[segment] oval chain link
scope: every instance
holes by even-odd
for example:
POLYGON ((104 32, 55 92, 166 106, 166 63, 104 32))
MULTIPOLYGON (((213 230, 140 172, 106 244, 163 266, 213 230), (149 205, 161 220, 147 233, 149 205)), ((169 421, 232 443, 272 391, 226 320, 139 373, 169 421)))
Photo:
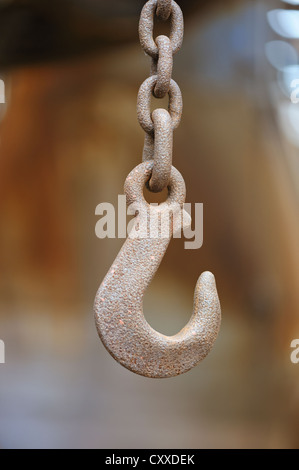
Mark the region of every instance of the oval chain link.
MULTIPOLYGON (((148 133, 153 133, 154 129, 154 125, 151 114, 151 99, 153 95, 154 89, 157 83, 158 75, 153 75, 145 80, 142 84, 139 90, 137 100, 137 116, 140 124, 144 131, 148 133)), ((171 78, 169 90, 169 102, 168 109, 172 122, 172 129, 177 128, 180 123, 183 105, 181 92, 179 87, 175 81, 171 78)))
MULTIPOLYGON (((153 37, 154 23, 154 19, 157 7, 158 0, 149 0, 144 6, 141 13, 139 25, 139 34, 141 46, 147 54, 156 59, 157 59, 159 52, 158 47, 153 37)), ((183 15, 181 9, 176 2, 172 0, 170 17, 171 23, 170 40, 172 44, 172 51, 174 55, 181 48, 183 40, 184 30, 184 24, 183 15)))
POLYGON ((157 17, 164 21, 167 21, 171 13, 172 9, 172 0, 158 0, 157 3, 157 8, 156 13, 157 17))

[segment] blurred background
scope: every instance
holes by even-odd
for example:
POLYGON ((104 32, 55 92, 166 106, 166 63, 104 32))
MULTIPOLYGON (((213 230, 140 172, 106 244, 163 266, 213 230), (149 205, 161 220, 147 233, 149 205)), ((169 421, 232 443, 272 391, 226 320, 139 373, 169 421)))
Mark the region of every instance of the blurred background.
MULTIPOLYGON (((137 88, 149 74, 149 60, 140 47, 137 30, 143 0, 0 0, 0 77, 5 83, 5 104, 0 104, 0 196, 1 214, 0 251, 1 275, 0 298, 0 337, 6 344, 6 364, 0 365, 0 448, 290 448, 299 446, 299 366, 290 362, 290 342, 299 336, 299 230, 298 209, 299 187, 299 104, 291 103, 292 80, 299 79, 299 1, 263 0, 207 1, 177 0, 185 15, 186 32, 182 50, 174 58, 174 77, 182 89, 184 104, 183 120, 174 137, 174 164, 186 178, 187 201, 204 203, 204 244, 200 250, 183 250, 183 240, 173 240, 145 299, 146 318, 154 328, 166 334, 176 334, 191 317, 195 281, 202 271, 211 270, 215 275, 223 313, 221 332, 211 353, 199 366, 178 378, 155 380, 134 375, 113 361, 98 339, 93 317, 94 296, 124 240, 97 239, 95 208, 101 201, 116 204, 128 172, 141 161, 144 134, 136 119, 137 88)), ((168 32, 168 26, 157 23, 156 32, 168 32)))

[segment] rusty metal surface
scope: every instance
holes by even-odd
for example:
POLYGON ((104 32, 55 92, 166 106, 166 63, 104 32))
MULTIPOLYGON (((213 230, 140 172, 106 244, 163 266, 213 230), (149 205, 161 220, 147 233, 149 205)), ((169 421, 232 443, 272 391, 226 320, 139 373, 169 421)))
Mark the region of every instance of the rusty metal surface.
MULTIPOLYGON (((99 336, 109 353, 123 366, 136 373, 147 377, 158 378, 172 377, 188 371, 207 356, 215 341, 220 327, 221 313, 214 277, 211 273, 205 272, 199 278, 195 289, 193 313, 187 325, 175 336, 166 336, 154 330, 145 320, 143 312, 143 298, 146 290, 155 274, 168 247, 172 235, 171 231, 168 237, 158 238, 148 237, 134 238, 128 237, 100 287, 95 298, 95 320, 99 336)), ((150 206, 145 200, 143 194, 144 185, 151 175, 153 167, 153 161, 139 164, 128 176, 125 185, 127 204, 135 203, 138 211, 137 220, 139 227, 147 223, 147 218, 155 212, 163 213, 182 205, 185 200, 185 183, 180 173, 172 166, 168 200, 159 206, 150 206)))
MULTIPOLYGON (((144 6, 141 13, 139 25, 139 34, 141 46, 147 54, 154 58, 157 58, 159 53, 158 47, 153 37, 154 23, 154 19, 157 6, 157 0, 149 0, 144 6)), ((171 23, 170 40, 172 44, 172 50, 174 55, 181 48, 183 40, 184 30, 184 23, 182 11, 176 2, 172 0, 171 9, 171 13, 170 17, 171 23)))
MULTIPOLYGON (((157 82, 157 76, 153 75, 145 80, 139 89, 137 101, 137 117, 142 128, 148 133, 152 133, 154 130, 154 125, 151 114, 151 100, 155 86, 157 82)), ((173 129, 177 128, 180 123, 183 105, 182 97, 180 89, 177 83, 171 78, 169 92, 169 104, 168 108, 172 121, 172 127, 173 129)))
POLYGON ((145 133, 145 138, 143 152, 143 161, 154 159, 155 163, 151 180, 147 185, 149 190, 155 192, 162 191, 166 186, 169 178, 172 161, 171 155, 173 142, 173 134, 169 128, 169 116, 165 114, 159 114, 155 111, 151 113, 151 97, 162 98, 169 93, 169 103, 168 108, 173 130, 180 124, 183 104, 180 88, 172 79, 173 55, 180 47, 183 41, 184 23, 182 11, 176 2, 168 0, 149 0, 142 9, 139 25, 140 44, 151 57, 150 77, 140 86, 137 101, 137 114, 139 122, 145 133), (153 41, 153 32, 155 15, 165 22, 171 16, 171 37, 160 35, 153 41), (153 43, 157 50, 157 54, 153 54, 153 43))
POLYGON ((139 122, 145 133, 145 140, 143 152, 143 163, 137 166, 127 177, 125 185, 126 198, 128 206, 134 204, 135 224, 121 250, 97 292, 95 303, 95 317, 98 333, 105 347, 118 362, 130 370, 143 376, 156 378, 173 377, 189 370, 206 357, 215 342, 221 322, 221 311, 214 276, 208 272, 203 273, 198 280, 195 290, 193 313, 189 322, 179 333, 173 336, 166 336, 154 330, 146 321, 143 312, 143 297, 162 260, 172 237, 177 231, 190 226, 192 220, 183 207, 185 201, 186 189, 183 177, 172 165, 173 131, 180 123, 183 104, 180 88, 172 78, 173 55, 182 45, 184 25, 181 9, 174 1, 162 0, 149 0, 143 8, 139 25, 140 42, 143 48, 151 57, 151 76, 144 81, 139 90, 137 101, 137 115, 139 122), (171 17, 171 31, 170 38, 163 36, 153 39, 154 20, 155 14, 165 19, 171 17), (145 183, 152 192, 161 192, 167 185, 168 197, 166 201, 158 206, 152 206, 145 201, 143 191, 145 183), (169 98, 168 110, 160 109, 151 112, 151 100, 153 96, 163 98, 168 92, 169 98))
POLYGON ((157 98, 163 98, 169 91, 172 74, 173 64, 173 55, 172 50, 171 43, 170 39, 166 36, 161 35, 156 38, 156 43, 158 47, 159 51, 159 55, 158 59, 152 59, 151 75, 157 75, 157 81, 154 90, 154 96, 157 98))
POLYGON ((152 112, 152 117, 154 124, 154 164, 151 178, 148 185, 150 190, 153 192, 160 192, 166 187, 169 181, 171 172, 172 162, 173 138, 173 134, 171 117, 168 111, 163 109, 157 109, 152 112))
POLYGON ((146 161, 151 160, 153 159, 154 151, 154 136, 153 132, 152 134, 145 133, 144 144, 143 148, 142 161, 146 161))
POLYGON ((158 0, 157 3, 157 8, 156 13, 157 17, 161 18, 163 21, 167 21, 171 13, 172 9, 172 0, 158 0))

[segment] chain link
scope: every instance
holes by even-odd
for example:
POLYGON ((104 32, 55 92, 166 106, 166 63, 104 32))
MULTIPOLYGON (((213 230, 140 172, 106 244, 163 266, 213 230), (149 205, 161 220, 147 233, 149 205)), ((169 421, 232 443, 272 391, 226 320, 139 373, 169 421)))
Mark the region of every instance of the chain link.
POLYGON ((169 181, 171 172, 172 162, 173 136, 172 120, 168 111, 164 109, 157 109, 152 112, 152 117, 154 124, 154 165, 151 178, 149 182, 149 189, 153 192, 160 192, 166 187, 169 181))
MULTIPOLYGON (((157 58, 159 53, 158 47, 153 38, 154 23, 154 19, 157 7, 158 0, 149 0, 144 6, 141 13, 139 25, 139 34, 141 46, 147 54, 154 58, 157 58)), ((183 40, 184 30, 184 24, 183 15, 181 10, 177 3, 173 0, 172 3, 172 8, 170 17, 171 23, 170 40, 172 44, 172 50, 174 55, 181 48, 183 40)))
MULTIPOLYGON (((137 116, 140 124, 144 131, 151 134, 154 130, 154 125, 151 114, 151 98, 153 95, 154 89, 157 83, 158 77, 157 75, 153 75, 144 81, 139 90, 137 100, 137 116)), ((181 92, 179 87, 175 81, 171 78, 169 90, 169 102, 168 109, 172 122, 172 129, 177 128, 180 123, 183 105, 181 92)))
POLYGON ((154 96, 157 98, 164 98, 169 91, 172 74, 173 64, 173 57, 171 43, 170 39, 166 36, 160 36, 156 37, 156 43, 158 47, 159 53, 158 59, 152 59, 152 65, 151 74, 157 74, 157 82, 154 89, 154 96))
POLYGON ((139 34, 141 46, 151 58, 151 66, 150 77, 145 80, 139 89, 137 101, 137 114, 140 125, 146 133, 143 154, 143 161, 154 160, 154 164, 151 178, 147 187, 154 192, 161 192, 169 182, 172 165, 173 131, 179 124, 181 119, 183 103, 180 88, 172 78, 173 56, 180 48, 182 44, 184 31, 184 23, 182 11, 174 0, 149 0, 144 6, 141 13, 139 25, 139 34), (153 35, 155 15, 165 22, 169 17, 171 24, 170 37, 161 35, 154 40, 153 35), (164 98, 168 93, 169 101, 168 110, 157 109, 151 113, 151 97, 164 98))

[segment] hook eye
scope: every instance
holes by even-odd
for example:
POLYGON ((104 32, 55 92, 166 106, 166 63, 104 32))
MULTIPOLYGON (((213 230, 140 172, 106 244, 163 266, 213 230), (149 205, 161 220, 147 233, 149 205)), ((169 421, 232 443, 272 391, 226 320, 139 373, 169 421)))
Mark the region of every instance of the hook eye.
MULTIPOLYGON (((147 161, 140 164, 133 169, 128 176, 125 182, 124 188, 125 196, 126 194, 127 205, 133 204, 149 206, 150 205, 146 200, 144 196, 144 189, 146 182, 150 180, 154 164, 154 161, 147 161)), ((184 179, 178 170, 172 166, 170 178, 168 186, 168 196, 166 200, 163 204, 171 204, 176 203, 182 205, 184 204, 186 195, 186 189, 184 179)))

